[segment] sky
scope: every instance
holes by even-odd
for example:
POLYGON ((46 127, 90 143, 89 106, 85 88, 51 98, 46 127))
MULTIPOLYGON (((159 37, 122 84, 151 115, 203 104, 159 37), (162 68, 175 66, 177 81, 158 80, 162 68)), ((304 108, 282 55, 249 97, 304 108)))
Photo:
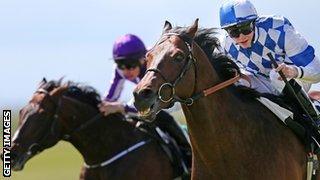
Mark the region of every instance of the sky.
MULTIPOLYGON (((109 87, 113 72, 112 51, 113 42, 116 38, 127 33, 131 33, 140 36, 147 46, 152 46, 160 36, 165 19, 175 25, 184 26, 191 25, 196 18, 200 19, 199 23, 200 27, 219 27, 219 8, 223 1, 219 0, 160 0, 156 1, 144 0, 127 1, 121 0, 32 0, 25 1, 18 0, 0 0, 0 109, 14 109, 26 104, 35 90, 40 80, 45 76, 47 80, 58 79, 64 75, 65 79, 80 82, 95 87, 102 95, 109 87)), ((295 27, 308 41, 316 50, 316 55, 320 55, 320 27, 318 17, 320 17, 320 1, 312 0, 299 1, 295 0, 272 0, 264 1, 252 0, 259 14, 276 14, 286 16, 295 27)), ((133 84, 128 83, 120 100, 124 101, 130 99, 133 84)), ((315 86, 317 90, 320 86, 315 86)))

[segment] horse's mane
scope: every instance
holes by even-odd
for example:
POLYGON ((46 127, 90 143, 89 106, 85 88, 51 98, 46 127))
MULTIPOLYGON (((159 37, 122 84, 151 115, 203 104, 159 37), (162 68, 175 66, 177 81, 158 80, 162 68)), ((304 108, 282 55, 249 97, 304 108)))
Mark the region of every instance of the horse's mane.
MULTIPOLYGON (((216 28, 200 28, 195 35, 194 40, 201 48, 207 56, 210 62, 217 73, 221 81, 225 81, 231 78, 240 73, 240 69, 236 63, 228 56, 222 53, 221 50, 222 49, 220 41, 218 37, 221 35, 221 31, 216 28)), ((250 99, 254 99, 262 95, 253 89, 247 87, 241 86, 232 86, 231 90, 234 91, 237 96, 245 100, 250 99)), ((186 40, 190 39, 186 33, 187 29, 186 27, 176 27, 169 31, 171 32, 180 34, 182 38, 186 40)))
POLYGON ((56 88, 64 86, 68 88, 67 92, 63 95, 74 98, 84 103, 86 103, 93 106, 95 108, 97 108, 97 106, 101 101, 99 93, 92 87, 87 85, 84 85, 80 83, 76 83, 72 81, 67 81, 69 82, 62 83, 62 80, 53 80, 46 83, 41 87, 49 92, 56 88))

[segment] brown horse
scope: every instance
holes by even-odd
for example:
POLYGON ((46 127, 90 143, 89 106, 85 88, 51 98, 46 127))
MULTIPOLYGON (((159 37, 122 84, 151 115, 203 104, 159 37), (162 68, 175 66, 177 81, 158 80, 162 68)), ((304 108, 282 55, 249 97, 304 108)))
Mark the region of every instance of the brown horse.
POLYGON ((157 179, 161 180, 166 179, 173 179, 173 168, 167 155, 161 148, 158 142, 145 133, 139 130, 133 125, 128 122, 122 114, 113 114, 106 117, 100 115, 97 106, 100 102, 100 97, 93 88, 70 82, 63 84, 58 81, 42 82, 39 88, 34 94, 32 98, 29 102, 20 112, 19 126, 15 133, 11 150, 12 156, 12 168, 17 171, 22 170, 26 162, 35 155, 39 153, 43 150, 51 147, 61 140, 65 140, 71 143, 83 156, 85 164, 82 168, 80 179, 86 180, 127 179, 157 179))
POLYGON ((183 110, 186 117, 192 145, 193 157, 192 179, 215 179, 220 180, 233 179, 254 180, 258 179, 273 180, 279 179, 284 180, 298 180, 306 179, 306 165, 307 159, 304 146, 290 130, 277 120, 276 116, 257 101, 243 96, 251 97, 252 91, 239 88, 231 84, 238 80, 239 68, 227 57, 213 52, 219 43, 213 29, 198 31, 198 19, 191 27, 179 27, 173 28, 169 22, 165 23, 163 33, 159 41, 146 55, 148 71, 134 91, 135 105, 143 118, 152 119, 159 110, 170 106, 175 102, 182 102, 183 110), (209 90, 205 90, 216 85, 217 86, 209 90))

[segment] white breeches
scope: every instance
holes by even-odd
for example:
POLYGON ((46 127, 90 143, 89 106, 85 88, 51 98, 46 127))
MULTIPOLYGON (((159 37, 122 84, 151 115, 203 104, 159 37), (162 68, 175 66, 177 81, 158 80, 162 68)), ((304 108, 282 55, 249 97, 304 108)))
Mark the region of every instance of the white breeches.
MULTIPOLYGON (((241 72, 249 77, 250 83, 246 80, 245 79, 241 79, 235 84, 237 85, 241 85, 252 88, 261 93, 268 93, 276 95, 280 95, 285 85, 284 81, 278 80, 279 74, 273 70, 271 70, 270 75, 269 73, 270 78, 257 74, 254 74, 243 69, 241 69, 241 72)), ((310 90, 311 84, 300 81, 297 78, 296 80, 303 88, 306 93, 310 90)))

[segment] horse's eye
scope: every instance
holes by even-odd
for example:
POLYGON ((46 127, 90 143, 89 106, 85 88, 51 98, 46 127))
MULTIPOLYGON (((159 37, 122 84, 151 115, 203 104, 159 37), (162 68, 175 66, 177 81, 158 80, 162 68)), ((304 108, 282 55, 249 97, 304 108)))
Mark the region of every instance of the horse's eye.
POLYGON ((180 53, 178 53, 174 58, 175 61, 179 61, 179 62, 184 60, 185 58, 184 54, 180 53))

